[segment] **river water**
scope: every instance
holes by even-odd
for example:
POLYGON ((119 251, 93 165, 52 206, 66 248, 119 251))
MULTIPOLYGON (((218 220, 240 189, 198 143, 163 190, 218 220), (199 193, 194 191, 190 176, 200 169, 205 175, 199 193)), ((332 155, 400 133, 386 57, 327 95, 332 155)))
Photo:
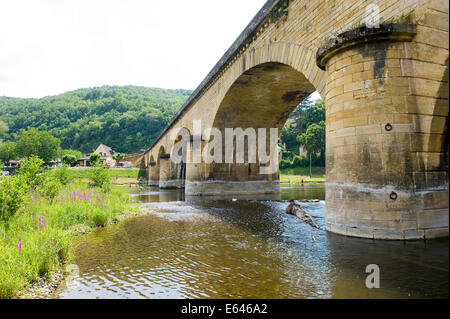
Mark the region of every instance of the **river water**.
POLYGON ((97 230, 81 239, 75 251, 79 272, 58 295, 62 298, 291 298, 449 298, 449 250, 448 239, 442 240, 405 242, 387 241, 377 241, 339 236, 325 231, 325 192, 323 184, 293 187, 282 187, 281 201, 258 198, 248 200, 184 198, 183 191, 160 191, 156 189, 133 190, 131 195, 153 212, 149 215, 132 218, 115 225, 97 230), (290 199, 303 200, 319 199, 319 201, 301 203, 304 210, 313 216, 322 229, 317 229, 284 212, 290 199), (374 263, 380 268, 380 289, 370 289, 366 288, 366 266, 374 263))

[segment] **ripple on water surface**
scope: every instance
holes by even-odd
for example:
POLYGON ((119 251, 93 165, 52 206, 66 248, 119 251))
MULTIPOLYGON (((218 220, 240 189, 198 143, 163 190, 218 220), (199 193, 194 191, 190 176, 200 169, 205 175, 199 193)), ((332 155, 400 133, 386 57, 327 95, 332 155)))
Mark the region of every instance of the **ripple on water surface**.
POLYGON ((151 214, 130 219, 116 225, 98 230, 84 237, 76 249, 76 261, 80 270, 80 275, 61 292, 60 298, 363 298, 448 297, 448 241, 420 242, 384 242, 350 238, 330 234, 325 231, 325 202, 302 203, 302 207, 315 218, 321 229, 316 229, 285 213, 287 201, 259 201, 205 200, 190 202, 177 201, 178 195, 171 194, 172 201, 145 203, 151 214), (365 288, 365 266, 372 263, 379 264, 383 275, 382 290, 369 290, 365 288))

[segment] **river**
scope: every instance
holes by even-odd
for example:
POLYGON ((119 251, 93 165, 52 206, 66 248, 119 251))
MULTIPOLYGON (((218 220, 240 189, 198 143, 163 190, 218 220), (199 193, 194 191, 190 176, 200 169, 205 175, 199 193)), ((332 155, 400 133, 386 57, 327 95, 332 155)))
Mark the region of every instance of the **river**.
POLYGON ((291 298, 449 298, 449 250, 448 239, 441 240, 404 242, 390 241, 377 241, 340 236, 325 231, 325 190, 322 184, 292 187, 282 187, 281 201, 256 198, 252 200, 191 198, 186 199, 182 191, 160 191, 156 189, 133 190, 130 195, 153 212, 148 215, 131 218, 115 225, 99 229, 83 237, 75 249, 75 261, 79 271, 59 293, 60 298, 291 298), (319 201, 301 203, 304 210, 313 216, 321 229, 316 229, 285 213, 285 209, 290 199, 319 201), (365 282, 368 275, 365 271, 368 264, 377 264, 380 270, 380 289, 367 289, 365 282))

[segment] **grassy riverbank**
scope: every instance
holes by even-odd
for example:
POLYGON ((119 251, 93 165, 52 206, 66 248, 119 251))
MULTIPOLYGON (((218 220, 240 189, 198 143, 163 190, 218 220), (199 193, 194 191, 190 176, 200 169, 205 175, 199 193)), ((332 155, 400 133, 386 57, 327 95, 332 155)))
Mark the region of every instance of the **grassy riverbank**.
POLYGON ((62 271, 64 264, 70 263, 72 259, 71 247, 77 234, 82 230, 86 232, 96 227, 104 226, 117 220, 121 214, 133 210, 129 194, 123 189, 112 187, 106 191, 98 188, 89 187, 87 183, 75 180, 60 188, 53 198, 49 197, 40 189, 30 190, 26 193, 25 198, 13 216, 0 220, 0 298, 16 298, 23 290, 28 288, 42 278, 50 278, 53 273, 62 271))
MULTIPOLYGON (((108 173, 111 178, 132 178, 137 179, 141 177, 145 178, 145 170, 142 170, 138 168, 133 168, 131 169, 107 169, 108 173)), ((76 178, 80 179, 85 178, 89 178, 90 170, 90 168, 72 168, 70 169, 69 170, 69 175, 71 179, 75 179, 76 178)))
POLYGON ((288 169, 284 169, 280 170, 280 182, 283 183, 299 184, 302 180, 305 182, 325 182, 325 167, 312 167, 312 175, 310 178, 310 168, 298 167, 296 168, 288 169))

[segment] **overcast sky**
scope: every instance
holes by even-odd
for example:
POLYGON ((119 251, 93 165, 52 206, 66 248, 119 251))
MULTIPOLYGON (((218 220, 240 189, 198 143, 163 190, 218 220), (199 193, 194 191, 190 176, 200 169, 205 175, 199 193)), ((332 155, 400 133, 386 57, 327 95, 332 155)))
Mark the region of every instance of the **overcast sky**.
POLYGON ((136 85, 150 87, 195 89, 260 9, 267 0, 163 0, 0 0, 0 96, 29 97, 37 98, 82 88, 106 85, 136 85))

